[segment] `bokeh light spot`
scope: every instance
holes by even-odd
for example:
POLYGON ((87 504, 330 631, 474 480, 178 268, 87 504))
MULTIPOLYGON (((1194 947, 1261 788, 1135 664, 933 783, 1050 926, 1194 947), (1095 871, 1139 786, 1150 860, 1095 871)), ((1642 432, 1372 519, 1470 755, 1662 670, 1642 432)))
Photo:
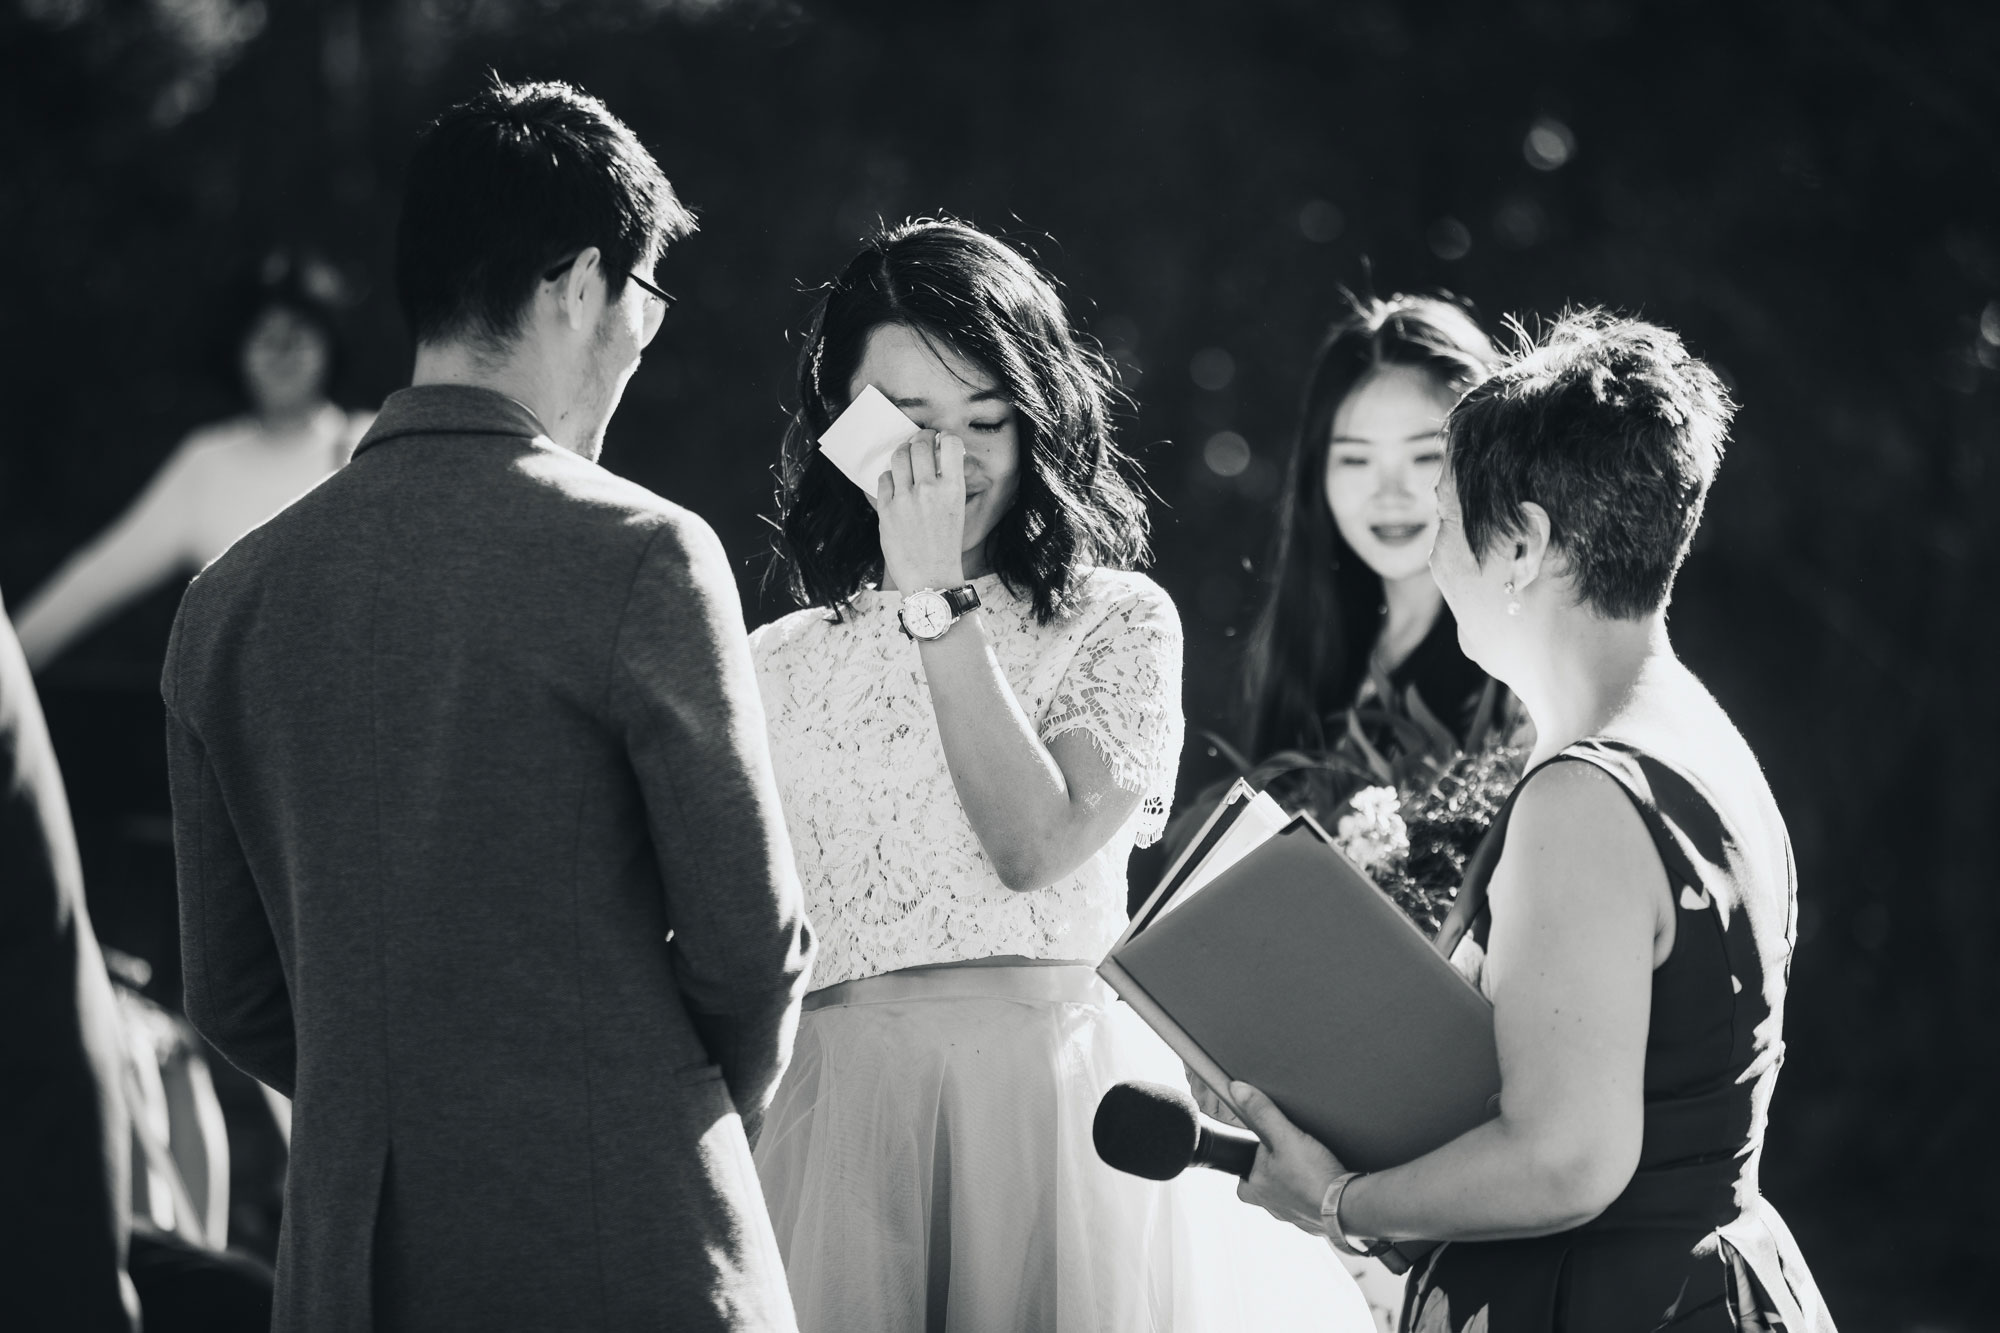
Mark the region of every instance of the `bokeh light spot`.
POLYGON ((1234 379, 1235 363, 1230 353, 1222 348, 1210 347, 1197 351, 1191 360, 1189 372, 1194 383, 1204 390, 1219 391, 1227 388, 1234 379))
POLYGON ((1573 132, 1565 123, 1551 116, 1543 115, 1532 124, 1523 141, 1523 155, 1530 167, 1543 171, 1554 171, 1565 165, 1576 152, 1576 140, 1573 132))
POLYGON ((1494 218, 1494 230, 1502 242, 1516 248, 1528 248, 1540 243, 1547 235, 1547 218, 1539 203, 1532 197, 1521 195, 1509 199, 1500 206, 1494 218))
POLYGON ((1344 215, 1337 206, 1323 199, 1314 199, 1303 205, 1298 216, 1298 227, 1302 236, 1309 241, 1321 244, 1329 243, 1338 238, 1344 228, 1344 215))
POLYGON ((1438 258, 1448 261, 1456 261, 1464 258, 1472 247, 1472 236, 1465 224, 1454 217, 1442 217, 1433 222, 1427 230, 1427 239, 1431 250, 1438 258))
POLYGON ((1980 317, 1980 336, 1986 343, 2000 347, 2000 301, 1993 301, 1986 305, 1980 317))
POLYGON ((1221 477, 1234 478, 1244 473, 1250 466, 1253 457, 1251 447, 1243 436, 1233 431, 1222 431, 1212 436, 1203 447, 1203 460, 1210 470, 1221 477))

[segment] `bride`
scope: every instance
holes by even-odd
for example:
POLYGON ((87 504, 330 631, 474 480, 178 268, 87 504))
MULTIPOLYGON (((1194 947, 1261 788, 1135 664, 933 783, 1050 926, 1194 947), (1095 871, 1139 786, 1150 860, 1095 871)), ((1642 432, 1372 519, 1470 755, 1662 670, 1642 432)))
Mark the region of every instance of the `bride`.
POLYGON ((792 1062, 767 1116, 755 1156, 803 1330, 943 1330, 947 1333, 1371 1328, 1358 1293, 1327 1247, 1236 1203, 1228 1178, 1158 1185, 1114 1172, 1095 1158, 1089 1128, 1099 1096, 1121 1078, 1178 1079, 1180 1063, 1095 977, 1093 966, 1124 928, 1128 853, 1159 834, 1170 804, 1182 738, 1180 623, 1170 599, 1132 566, 1146 556, 1144 508, 1108 428, 1109 380, 1101 360, 1078 344, 1052 285, 1013 249, 966 225, 925 221, 895 228, 865 248, 825 289, 801 357, 799 406, 784 450, 780 542, 799 609, 751 636, 780 791, 821 951, 792 1062), (869 494, 850 484, 813 446, 835 415, 872 384, 919 425, 869 494))

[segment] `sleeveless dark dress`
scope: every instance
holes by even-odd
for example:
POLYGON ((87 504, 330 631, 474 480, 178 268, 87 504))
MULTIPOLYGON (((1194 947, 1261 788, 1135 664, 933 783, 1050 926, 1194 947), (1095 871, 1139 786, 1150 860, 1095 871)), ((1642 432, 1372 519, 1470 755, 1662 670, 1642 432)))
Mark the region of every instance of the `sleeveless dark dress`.
MULTIPOLYGON (((1832 1333, 1834 1327, 1796 1244, 1779 1215, 1758 1194, 1758 1172, 1769 1101, 1782 1058, 1782 1007, 1794 930, 1796 884, 1787 843, 1783 920, 1753 923, 1752 864, 1725 816, 1694 780, 1660 760, 1619 742, 1595 738, 1572 745, 1547 762, 1589 762, 1616 780, 1640 813, 1662 858, 1676 906, 1676 933, 1670 954, 1654 973, 1644 1072, 1644 1131, 1640 1162, 1631 1183, 1600 1217, 1569 1231, 1523 1240, 1447 1244, 1432 1252, 1410 1275, 1401 1327, 1408 1333, 1632 1333, 1653 1329, 1832 1333)), ((1515 798, 1543 764, 1522 779, 1468 868, 1460 896, 1438 939, 1441 950, 1484 948, 1491 920, 1486 894, 1515 798)))

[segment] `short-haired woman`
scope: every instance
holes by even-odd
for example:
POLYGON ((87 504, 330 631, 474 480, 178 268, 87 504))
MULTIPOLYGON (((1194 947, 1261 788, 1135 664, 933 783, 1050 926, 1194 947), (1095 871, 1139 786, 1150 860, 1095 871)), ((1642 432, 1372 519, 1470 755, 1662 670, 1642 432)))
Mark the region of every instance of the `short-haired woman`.
MULTIPOLYGON (((782 550, 800 609, 752 635, 780 793, 820 949, 793 1060, 765 1122, 755 1156, 804 1330, 1189 1330, 1207 1297, 1196 1278, 1230 1279, 1190 1238, 1186 1191, 1117 1175, 1094 1157, 1090 1126, 1099 1096, 1120 1078, 1173 1078, 1179 1064, 1100 984, 1092 969, 1125 926, 1126 862, 1134 843, 1158 836, 1171 800, 1182 736, 1180 623, 1170 599, 1132 566, 1146 557, 1145 511, 1109 429, 1107 367, 1077 340, 1051 283, 1014 249, 964 224, 926 221, 898 226, 863 249, 824 290, 799 362, 798 406, 785 447, 780 498, 782 550), (869 493, 850 484, 814 447, 834 416, 871 384, 920 426, 869 493)), ((1367 1318, 1345 1277, 1329 1262, 1320 1275, 1323 1309, 1367 1318)))
POLYGON ((1533 763, 1474 860, 1444 937, 1493 1002, 1503 1084, 1497 1117, 1420 1159, 1386 1171, 1353 1175, 1252 1087, 1234 1093, 1264 1144, 1243 1196, 1353 1249, 1411 1237, 1445 1241, 1412 1275, 1403 1318, 1406 1330, 1554 1331, 1832 1329, 1810 1274, 1782 1221, 1757 1192, 1765 1119, 1779 1064, 1786 977, 1793 943, 1795 883, 1787 831, 1753 753, 1716 702, 1672 652, 1664 618, 1673 579, 1693 537, 1734 409, 1713 373, 1664 328, 1588 312, 1569 315, 1453 410, 1433 567, 1468 655, 1521 696, 1537 728, 1533 763))

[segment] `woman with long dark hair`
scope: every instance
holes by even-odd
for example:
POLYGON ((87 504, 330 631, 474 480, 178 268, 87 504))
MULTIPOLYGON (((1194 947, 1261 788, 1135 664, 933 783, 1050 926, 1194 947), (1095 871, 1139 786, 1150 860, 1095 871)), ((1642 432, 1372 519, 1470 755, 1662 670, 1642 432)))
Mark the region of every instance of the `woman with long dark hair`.
POLYGON ((1250 638, 1245 684, 1243 741, 1252 761, 1284 750, 1323 751, 1338 735, 1339 714, 1387 690, 1384 706, 1408 712, 1412 691, 1424 710, 1464 742, 1487 690, 1489 680, 1458 648, 1454 622, 1426 565, 1436 528, 1435 482, 1443 459, 1442 423, 1455 401, 1497 363, 1496 349, 1465 309, 1439 297, 1400 295, 1360 301, 1331 329, 1315 360, 1285 478, 1265 601, 1250 638))
MULTIPOLYGON (((1182 736, 1180 623, 1164 591, 1132 568, 1147 557, 1145 508, 1110 429, 1111 380, 1103 358, 1080 342, 1052 285, 1018 251, 967 225, 925 220, 894 228, 865 247, 823 291, 800 360, 797 409, 785 444, 779 502, 780 551, 799 610, 752 634, 778 785, 820 949, 793 1059, 763 1126, 755 1155, 803 1329, 1097 1331, 1253 1327, 1216 1295, 1233 1281, 1225 1254, 1194 1239, 1199 1194, 1114 1173, 1094 1156, 1090 1125, 1100 1095, 1121 1078, 1174 1076, 1179 1063, 1097 980, 1093 967, 1124 929, 1128 854, 1158 836, 1170 804, 1182 736), (815 447, 833 419, 871 385, 919 426, 869 491, 853 485, 815 447)), ((1365 1328, 1357 1295, 1320 1250, 1314 1326, 1365 1328)))

